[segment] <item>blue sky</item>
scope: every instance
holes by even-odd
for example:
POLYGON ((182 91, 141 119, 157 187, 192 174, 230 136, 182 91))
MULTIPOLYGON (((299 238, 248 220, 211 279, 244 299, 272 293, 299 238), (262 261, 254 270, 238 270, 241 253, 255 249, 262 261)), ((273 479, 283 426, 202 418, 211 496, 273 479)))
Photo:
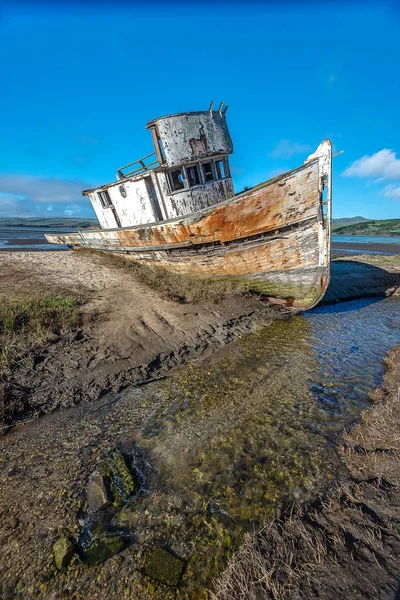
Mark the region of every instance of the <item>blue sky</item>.
POLYGON ((335 149, 345 153, 334 159, 333 217, 361 215, 371 218, 400 218, 400 14, 393 3, 324 3, 272 4, 252 3, 152 4, 84 3, 76 4, 2 4, 0 10, 0 72, 2 81, 0 99, 0 216, 94 216, 86 198, 81 197, 79 190, 114 180, 117 168, 152 151, 150 134, 144 127, 147 121, 163 114, 207 109, 212 98, 217 106, 223 99, 229 106, 227 116, 235 150, 231 160, 236 192, 301 164, 324 138, 331 137, 335 149))

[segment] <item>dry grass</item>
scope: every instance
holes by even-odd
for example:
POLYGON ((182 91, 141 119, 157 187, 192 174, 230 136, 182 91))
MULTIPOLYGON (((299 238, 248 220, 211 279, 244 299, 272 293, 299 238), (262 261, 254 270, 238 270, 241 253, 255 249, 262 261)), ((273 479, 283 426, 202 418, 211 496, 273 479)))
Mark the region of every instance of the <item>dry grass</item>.
POLYGON ((34 297, 11 299, 2 299, 0 307, 0 380, 4 380, 9 375, 13 363, 24 356, 29 352, 41 346, 53 335, 59 335, 62 331, 70 330, 78 325, 80 321, 79 313, 77 308, 79 304, 78 299, 72 296, 47 294, 34 297))
POLYGON ((229 295, 243 295, 252 291, 250 283, 239 279, 190 276, 172 272, 162 267, 145 264, 139 261, 108 253, 94 250, 83 249, 82 252, 88 252, 98 257, 105 264, 126 270, 133 274, 140 282, 160 293, 164 297, 182 303, 203 303, 207 301, 215 302, 229 295))
POLYGON ((324 564, 327 554, 327 546, 323 534, 313 535, 300 518, 301 515, 291 515, 284 521, 275 521, 255 535, 247 534, 242 546, 231 562, 230 566, 219 579, 216 584, 215 590, 211 595, 211 600, 259 600, 292 598, 293 591, 298 589, 300 582, 311 584, 316 569, 324 564), (307 555, 308 559, 307 564, 297 561, 300 549, 302 554, 307 555))
POLYGON ((384 255, 362 254, 357 255, 341 254, 336 254, 334 250, 332 250, 332 260, 338 259, 342 261, 354 261, 361 262, 386 269, 391 272, 398 272, 400 269, 400 254, 392 255, 384 255))

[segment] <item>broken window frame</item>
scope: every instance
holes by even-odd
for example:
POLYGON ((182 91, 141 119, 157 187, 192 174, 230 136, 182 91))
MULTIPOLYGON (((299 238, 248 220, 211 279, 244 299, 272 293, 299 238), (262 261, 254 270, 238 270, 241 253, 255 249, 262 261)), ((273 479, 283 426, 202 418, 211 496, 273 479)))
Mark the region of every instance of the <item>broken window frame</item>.
POLYGON ((155 126, 154 126, 150 128, 150 130, 153 138, 153 142, 155 150, 156 155, 159 163, 161 164, 165 164, 166 160, 164 148, 163 147, 161 138, 157 127, 155 126))
POLYGON ((204 183, 210 183, 214 182, 217 178, 216 177, 216 172, 214 162, 213 160, 206 160, 208 161, 201 162, 201 167, 204 183), (211 171, 212 179, 207 179, 205 168, 206 165, 210 165, 211 169, 211 171))
POLYGON ((97 192, 98 198, 100 202, 103 209, 110 208, 112 205, 112 203, 108 190, 102 190, 97 192))
MULTIPOLYGON (((169 186, 171 193, 178 192, 183 190, 187 188, 186 187, 185 182, 187 181, 185 175, 183 167, 180 167, 167 172, 167 178, 169 186), (174 176, 173 174, 177 172, 180 172, 180 174, 182 178, 181 186, 179 187, 176 186, 176 182, 174 180, 174 176)), ((179 176, 178 174, 177 179, 179 176)))
POLYGON ((187 184, 187 189, 191 189, 198 186, 202 184, 201 180, 200 167, 199 163, 195 163, 185 167, 186 177, 185 177, 187 184), (193 168, 196 172, 196 176, 197 180, 195 183, 191 183, 191 177, 190 172, 193 168))
POLYGON ((196 187, 226 179, 231 178, 228 161, 226 157, 221 158, 217 158, 205 160, 178 167, 166 172, 166 176, 170 194, 172 194, 192 189, 196 187), (180 171, 182 175, 183 181, 182 187, 176 188, 174 185, 172 178, 172 173, 176 171, 180 171), (198 183, 190 184, 190 179, 189 170, 193 168, 197 169, 198 183), (205 164, 211 164, 211 168, 213 179, 206 179, 204 167, 205 164), (223 163, 224 175, 223 177, 221 171, 217 164, 221 162, 223 163))
POLYGON ((222 159, 216 159, 215 162, 215 168, 218 180, 225 179, 229 177, 228 173, 227 164, 228 164, 226 159, 224 158, 220 158, 222 159), (224 174, 222 176, 220 165, 222 162, 224 174))

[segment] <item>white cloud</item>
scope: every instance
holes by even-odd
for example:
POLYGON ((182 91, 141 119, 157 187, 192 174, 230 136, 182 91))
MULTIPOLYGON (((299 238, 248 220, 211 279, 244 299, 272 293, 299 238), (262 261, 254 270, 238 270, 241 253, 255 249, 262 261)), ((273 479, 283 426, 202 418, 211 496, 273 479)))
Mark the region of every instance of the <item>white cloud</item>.
POLYGON ((400 201, 400 186, 396 186, 395 184, 390 184, 385 187, 383 191, 383 195, 386 197, 399 199, 400 201))
POLYGON ((269 155, 275 158, 290 158, 296 155, 309 153, 312 149, 312 147, 306 144, 302 144, 298 142, 294 142, 287 139, 282 139, 278 144, 274 150, 269 155))
POLYGON ((391 180, 400 179, 400 159, 397 160, 396 153, 389 149, 383 149, 370 156, 366 155, 352 163, 342 174, 347 177, 376 178, 391 180))
POLYGON ((68 211, 70 215, 93 216, 93 211, 87 198, 81 197, 81 190, 90 188, 92 186, 85 181, 51 178, 45 178, 26 175, 0 175, 0 216, 5 217, 10 216, 43 216, 49 213, 56 215, 61 215, 68 211))

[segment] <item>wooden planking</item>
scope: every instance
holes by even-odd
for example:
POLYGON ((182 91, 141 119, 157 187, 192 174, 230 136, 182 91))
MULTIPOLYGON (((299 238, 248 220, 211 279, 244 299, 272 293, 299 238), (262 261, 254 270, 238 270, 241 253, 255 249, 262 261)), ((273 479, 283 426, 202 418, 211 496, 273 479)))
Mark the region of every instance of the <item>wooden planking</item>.
POLYGON ((318 160, 271 182, 267 182, 255 189, 226 202, 183 218, 151 225, 113 230, 92 230, 82 231, 78 234, 61 236, 51 235, 46 236, 51 243, 59 243, 97 245, 119 247, 135 246, 155 248, 160 245, 170 245, 178 247, 189 240, 194 244, 205 244, 215 242, 227 242, 277 230, 281 228, 300 221, 316 217, 319 204, 319 177, 318 160))

